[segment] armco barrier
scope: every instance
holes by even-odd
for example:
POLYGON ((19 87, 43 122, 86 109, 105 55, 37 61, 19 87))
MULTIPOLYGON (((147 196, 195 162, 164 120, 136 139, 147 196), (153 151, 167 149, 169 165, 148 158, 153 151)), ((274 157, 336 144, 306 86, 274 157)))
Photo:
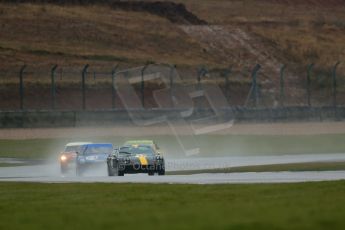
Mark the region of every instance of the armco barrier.
MULTIPOLYGON (((126 110, 104 110, 100 111, 28 111, 18 112, 4 111, 0 112, 0 128, 22 128, 45 127, 70 127, 93 126, 105 126, 123 124, 123 125, 132 123, 131 118, 126 110)), ((224 109, 224 117, 218 117, 218 120, 233 120, 236 122, 248 123, 257 122, 285 122, 308 121, 336 121, 343 120, 345 116, 345 107, 297 107, 275 108, 263 108, 259 109, 242 107, 233 107, 224 109)), ((149 118, 167 116, 172 121, 177 118, 170 115, 181 111, 166 109, 152 109, 150 110, 133 110, 132 113, 141 113, 144 118, 149 118)), ((184 119, 191 120, 198 119, 203 117, 212 115, 211 109, 198 109, 194 111, 193 115, 184 119)))

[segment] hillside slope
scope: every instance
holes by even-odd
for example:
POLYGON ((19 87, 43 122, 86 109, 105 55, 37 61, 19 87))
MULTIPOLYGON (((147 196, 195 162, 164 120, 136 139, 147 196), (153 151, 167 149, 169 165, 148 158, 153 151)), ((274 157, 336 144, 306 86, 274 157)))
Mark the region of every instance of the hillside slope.
MULTIPOLYGON (((223 55, 215 50, 208 49, 206 44, 182 30, 177 25, 201 25, 205 24, 230 26, 244 32, 262 43, 274 58, 284 63, 304 66, 312 62, 317 62, 321 65, 332 65, 338 60, 345 61, 345 9, 344 0, 332 0, 328 1, 316 0, 299 1, 295 0, 266 0, 258 1, 252 0, 240 1, 210 0, 198 1, 194 0, 166 1, 159 2, 151 1, 82 0, 0 0, 0 23, 1 27, 0 48, 0 60, 7 65, 11 63, 36 62, 57 63, 100 62, 122 62, 131 65, 135 65, 149 61, 168 62, 185 66, 194 66, 205 64, 216 66, 227 66, 232 63, 237 66, 247 60, 239 60, 238 54, 225 60, 223 55)), ((241 52, 241 46, 234 52, 241 52)))
POLYGON ((95 64, 120 62, 130 65, 137 65, 152 60, 159 62, 169 62, 181 65, 195 65, 199 63, 216 63, 216 58, 205 54, 199 44, 191 39, 171 22, 165 18, 145 12, 126 11, 119 9, 112 9, 101 5, 85 6, 56 5, 44 4, 14 4, 0 3, 0 24, 1 28, 0 45, 0 60, 2 68, 13 65, 19 65, 25 63, 31 65, 56 63, 66 65, 74 65, 87 62, 95 64))
POLYGON ((260 0, 232 1, 218 0, 216 5, 214 0, 195 1, 197 0, 181 0, 193 13, 206 20, 209 24, 224 25, 232 25, 247 31, 251 34, 257 35, 280 52, 276 52, 274 56, 281 56, 292 63, 304 65, 314 62, 327 68, 332 65, 337 61, 345 62, 345 20, 345 0, 332 0, 328 1, 318 0, 308 0, 304 1, 294 0, 260 0))

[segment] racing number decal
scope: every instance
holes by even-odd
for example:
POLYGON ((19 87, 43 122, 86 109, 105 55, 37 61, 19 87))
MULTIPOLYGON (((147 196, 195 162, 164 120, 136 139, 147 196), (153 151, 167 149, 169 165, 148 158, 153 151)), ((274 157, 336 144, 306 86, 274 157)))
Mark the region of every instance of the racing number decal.
POLYGON ((138 155, 137 158, 138 156, 141 165, 143 166, 147 166, 148 164, 148 162, 145 156, 143 155, 138 155))

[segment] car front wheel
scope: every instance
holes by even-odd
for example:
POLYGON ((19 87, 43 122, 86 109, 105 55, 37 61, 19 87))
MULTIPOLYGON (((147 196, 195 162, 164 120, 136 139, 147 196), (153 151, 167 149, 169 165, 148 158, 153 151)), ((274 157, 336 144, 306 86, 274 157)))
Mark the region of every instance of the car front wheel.
POLYGON ((67 173, 68 169, 66 166, 61 164, 60 171, 62 175, 63 173, 63 175, 67 173))
POLYGON ((114 176, 115 174, 114 169, 112 168, 108 165, 107 169, 108 167, 108 176, 114 176))
POLYGON ((124 171, 123 170, 119 170, 119 165, 117 165, 116 168, 111 168, 112 171, 114 175, 119 176, 124 176, 124 171))

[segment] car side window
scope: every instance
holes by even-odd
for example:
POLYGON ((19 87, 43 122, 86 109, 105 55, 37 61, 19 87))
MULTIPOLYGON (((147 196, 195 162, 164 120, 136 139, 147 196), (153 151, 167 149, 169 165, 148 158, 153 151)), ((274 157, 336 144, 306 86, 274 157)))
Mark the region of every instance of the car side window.
POLYGON ((80 155, 84 155, 85 149, 86 151, 87 146, 80 146, 79 151, 80 149, 79 153, 80 155))

